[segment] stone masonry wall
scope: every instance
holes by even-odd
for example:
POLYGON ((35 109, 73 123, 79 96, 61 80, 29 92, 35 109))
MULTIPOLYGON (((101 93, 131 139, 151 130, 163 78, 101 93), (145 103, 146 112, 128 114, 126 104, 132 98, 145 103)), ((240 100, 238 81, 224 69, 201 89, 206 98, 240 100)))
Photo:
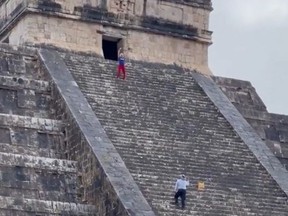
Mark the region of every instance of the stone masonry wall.
POLYGON ((205 74, 211 74, 211 73, 208 67, 208 49, 207 45, 206 45, 188 40, 185 40, 176 38, 172 38, 160 35, 150 34, 132 31, 128 33, 126 42, 124 45, 129 54, 128 57, 134 60, 141 60, 149 62, 160 62, 166 64, 173 64, 175 63, 185 68, 189 68, 196 69, 200 71, 205 74))
POLYGON ((101 27, 96 24, 92 24, 71 20, 65 20, 65 19, 36 15, 30 14, 32 15, 25 16, 12 31, 9 37, 9 42, 13 45, 34 44, 52 44, 57 47, 69 49, 77 51, 90 52, 102 53, 102 40, 101 35, 96 33, 101 27))
POLYGON ((208 46, 191 40, 187 40, 138 31, 126 30, 121 31, 115 28, 109 27, 104 28, 98 24, 92 23, 86 23, 79 21, 46 16, 33 14, 30 14, 24 17, 13 30, 10 35, 9 38, 10 43, 14 45, 33 44, 50 44, 62 48, 85 52, 93 52, 103 56, 102 45, 102 35, 98 33, 99 30, 112 35, 116 35, 124 39, 124 50, 128 59, 139 60, 144 60, 148 62, 161 62, 167 64, 176 64, 188 68, 196 69, 205 74, 211 74, 211 73, 208 67, 208 46))
POLYGON ((49 9, 50 12, 52 8, 58 12, 69 14, 75 14, 75 8, 86 6, 107 10, 109 12, 117 14, 119 13, 128 14, 131 16, 146 16, 158 18, 186 25, 191 25, 200 30, 209 30, 209 15, 212 9, 211 5, 204 7, 203 5, 198 3, 185 1, 186 2, 167 0, 163 1, 145 0, 104 0, 79 0, 69 1, 57 0, 53 1, 49 0, 44 1, 38 0, 10 0, 0 6, 0 19, 5 19, 11 16, 20 4, 26 5, 32 8, 39 7, 49 9))
POLYGON ((205 9, 198 7, 193 7, 190 5, 179 4, 179 2, 165 1, 150 1, 140 0, 134 1, 128 0, 124 0, 121 5, 119 0, 108 0, 108 11, 115 13, 126 13, 131 15, 142 16, 142 15, 165 19, 166 20, 188 25, 192 25, 199 29, 203 29, 208 30, 209 26, 209 16, 210 10, 205 9))

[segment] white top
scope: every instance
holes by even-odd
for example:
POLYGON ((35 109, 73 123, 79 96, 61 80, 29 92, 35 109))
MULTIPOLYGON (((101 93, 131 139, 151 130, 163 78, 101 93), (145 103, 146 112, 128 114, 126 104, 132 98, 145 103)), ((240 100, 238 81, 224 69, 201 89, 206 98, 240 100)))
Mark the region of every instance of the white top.
POLYGON ((183 179, 179 179, 176 181, 175 190, 176 191, 178 191, 180 189, 185 189, 186 191, 186 187, 189 185, 189 181, 187 181, 183 179))

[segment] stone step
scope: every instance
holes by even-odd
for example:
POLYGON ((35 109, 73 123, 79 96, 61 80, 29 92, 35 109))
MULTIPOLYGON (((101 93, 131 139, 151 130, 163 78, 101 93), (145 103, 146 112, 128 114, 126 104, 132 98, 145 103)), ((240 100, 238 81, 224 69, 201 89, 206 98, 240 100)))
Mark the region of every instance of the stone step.
MULTIPOLYGON (((173 116, 171 115, 172 113, 168 113, 168 107, 167 109, 168 104, 161 104, 160 108, 154 105, 153 104, 153 100, 149 99, 147 100, 142 98, 140 103, 144 103, 149 104, 149 106, 148 110, 151 112, 159 112, 159 110, 163 110, 163 113, 159 113, 159 117, 158 115, 157 118, 160 118, 164 116, 169 119, 172 117, 178 115, 188 114, 193 115, 197 114, 200 117, 213 118, 218 119, 223 122, 221 117, 219 119, 219 114, 214 112, 215 111, 207 111, 207 112, 201 108, 198 107, 200 106, 195 104, 195 105, 191 104, 189 105, 189 109, 182 109, 180 113, 180 107, 178 113, 173 113, 173 116), (164 114, 167 113, 166 115, 164 114)), ((109 100, 113 100, 113 98, 110 99, 106 98, 98 98, 96 102, 93 98, 94 97, 87 97, 88 100, 91 105, 92 106, 96 108, 100 106, 104 106, 106 105, 113 106, 117 106, 117 111, 125 114, 126 112, 131 110, 139 115, 144 114, 146 113, 147 109, 139 110, 137 106, 133 104, 129 104, 128 108, 126 103, 125 105, 125 101, 120 102, 116 102, 116 100, 113 101, 115 102, 109 102, 109 100)), ((154 99, 157 100, 157 98, 154 99)), ((171 112, 171 107, 170 110, 171 112)))
MULTIPOLYGON (((122 137, 117 137, 118 142, 117 147, 118 150, 124 153, 138 153, 140 157, 142 153, 143 154, 149 154, 149 152, 155 152, 160 151, 161 155, 169 157, 171 154, 171 152, 178 153, 188 156, 198 156, 205 147, 205 155, 212 158, 216 155, 222 155, 226 158, 230 158, 236 157, 243 154, 240 147, 229 147, 221 149, 222 146, 216 145, 209 145, 209 149, 203 142, 203 146, 196 145, 195 143, 199 143, 198 139, 197 142, 193 141, 189 144, 183 144, 175 143, 171 144, 159 141, 154 144, 148 142, 134 141, 132 136, 130 141, 128 137, 125 141, 122 137), (215 149, 217 149, 217 153, 215 155, 215 149), (131 147, 135 147, 132 150, 131 147), (164 153, 163 148, 165 151, 164 153)), ((251 153, 247 151, 247 157, 251 160, 255 161, 255 157, 251 153)), ((145 138, 142 135, 141 138, 145 138)), ((248 159, 244 159, 245 161, 248 159)))
POLYGON ((0 209, 5 211, 11 215, 16 216, 21 215, 40 215, 44 214, 51 215, 62 215, 93 216, 98 216, 96 207, 94 206, 65 202, 47 201, 43 200, 31 199, 20 198, 8 197, 0 196, 0 209))
MULTIPOLYGON (((102 80, 105 80, 105 85, 108 85, 112 83, 120 87, 126 88, 128 83, 128 85, 134 84, 132 86, 136 85, 145 87, 145 86, 149 85, 149 86, 174 88, 176 84, 177 89, 189 88, 193 87, 196 93, 202 92, 203 91, 199 86, 193 85, 196 82, 191 83, 191 78, 190 78, 186 80, 181 79, 181 77, 176 74, 171 75, 170 79, 166 79, 164 76, 160 78, 156 76, 146 76, 144 71, 143 73, 143 71, 136 73, 130 73, 129 78, 130 79, 124 82, 120 79, 116 79, 116 74, 102 70, 99 74, 98 71, 94 73, 89 73, 89 71, 81 70, 83 71, 76 71, 72 73, 77 76, 77 79, 79 79, 79 82, 83 82, 85 80, 85 76, 89 76, 89 79, 91 76, 91 82, 98 82, 102 80)), ((159 90, 159 88, 155 88, 155 92, 159 90)), ((98 68, 99 72, 102 69, 98 68)), ((160 74, 159 73, 158 70, 156 73, 160 74)), ((151 89, 148 91, 152 91, 151 89)))
POLYGON ((187 205, 185 210, 183 210, 179 208, 172 204, 172 202, 169 206, 168 203, 155 203, 156 208, 160 210, 158 210, 159 215, 172 216, 176 216, 174 215, 181 216, 194 215, 209 216, 213 215, 214 216, 221 216, 242 215, 249 216, 270 215, 277 215, 286 216, 286 212, 287 213, 285 209, 272 209, 274 210, 268 212, 264 210, 260 207, 256 209, 250 209, 245 206, 243 206, 236 208, 231 205, 227 205, 224 203, 215 204, 215 208, 212 209, 208 203, 207 205, 201 204, 196 204, 192 203, 192 208, 187 205), (238 210, 239 208, 243 209, 242 210, 238 210), (231 212, 235 212, 232 215, 231 212))
POLYGON ((0 153, 0 167, 22 167, 31 168, 39 170, 45 170, 61 172, 76 173, 77 169, 76 168, 76 163, 75 161, 56 159, 52 158, 38 157, 33 156, 16 154, 6 153, 0 153))
POLYGON ((20 145, 15 145, 4 143, 0 143, 0 152, 5 153, 17 154, 24 155, 35 156, 53 158, 58 158, 60 157, 60 153, 57 153, 57 151, 53 149, 45 148, 38 148, 34 146, 30 146, 24 145, 26 146, 20 145))
MULTIPOLYGON (((201 140, 211 143, 212 138, 215 143, 220 140, 225 142, 226 140, 231 141, 232 137, 235 144, 238 142, 241 147, 244 151, 247 149, 243 149, 243 145, 240 140, 235 134, 223 131, 216 133, 207 127, 209 125, 204 124, 199 127, 194 127, 193 125, 189 125, 185 128, 185 125, 181 125, 177 126, 177 124, 173 124, 175 128, 173 130, 169 130, 169 124, 161 124, 162 121, 155 123, 148 123, 144 121, 149 121, 151 117, 144 119, 146 120, 139 121, 133 120, 130 114, 131 121, 128 119, 123 120, 122 118, 126 118, 126 114, 124 115, 120 115, 116 118, 109 118, 109 114, 106 113, 106 119, 104 119, 104 114, 99 115, 99 119, 101 123, 104 127, 109 125, 110 130, 114 129, 113 133, 116 133, 121 136, 128 138, 134 135, 137 137, 142 135, 141 134, 153 136, 164 140, 166 140, 162 138, 166 136, 166 135, 170 137, 174 136, 174 139, 181 141, 183 141, 183 137, 189 134, 195 134, 195 139, 203 139, 201 140), (134 125, 132 130, 131 125, 134 125), (186 130, 185 129, 189 129, 189 132, 186 130), (157 131, 161 129, 161 132, 157 131), (144 128, 147 126, 147 129, 144 128), (211 137, 213 134, 213 138, 211 137)), ((193 124, 198 122, 190 122, 193 124)), ((214 124, 210 124, 210 126, 214 126, 214 124)), ((193 139, 189 136, 190 140, 193 139)))
MULTIPOLYGON (((222 173, 232 173, 236 171, 240 173, 238 174, 243 174, 250 175, 254 173, 256 168, 260 171, 264 168, 260 168, 253 166, 253 163, 249 163, 241 165, 241 164, 234 163, 232 162, 236 160, 231 160, 231 165, 227 167, 227 162, 217 162, 217 164, 213 165, 207 164, 207 162, 203 159, 195 158, 197 159, 186 159, 182 161, 180 161, 176 159, 167 160, 163 162, 163 159, 160 158, 157 160, 154 159, 153 162, 150 157, 145 158, 141 159, 133 158, 131 160, 132 155, 124 155, 120 153, 122 157, 126 160, 127 160, 126 165, 132 168, 134 166, 139 166, 144 163, 148 163, 149 165, 147 167, 143 165, 143 167, 146 167, 149 172, 154 170, 155 168, 155 172, 157 171, 161 171, 161 169, 165 169, 165 167, 169 167, 177 172, 179 172, 185 163, 186 164, 190 164, 184 167, 187 169, 193 169, 196 167, 200 167, 206 171, 206 172, 211 171, 211 176, 213 172, 213 170, 215 170, 222 173), (247 168, 244 167, 246 166, 247 168)), ((202 176, 202 173, 199 169, 199 176, 202 176)), ((261 176, 262 178, 264 174, 259 177, 261 180, 261 176)), ((179 155, 180 159, 181 155, 179 155)), ((210 160, 213 161, 213 159, 210 160)), ((141 170, 143 169, 138 169, 141 170)))
MULTIPOLYGON (((165 168, 159 169, 155 169, 151 168, 143 167, 143 170, 135 170, 128 163, 128 167, 133 177, 140 183, 147 186, 152 187, 156 187, 159 182, 169 184, 172 188, 176 182, 167 181, 167 179, 171 179, 171 176, 176 176, 178 172, 167 171, 165 175, 157 176, 157 173, 161 172, 161 170, 165 170, 165 168), (155 175, 159 178, 154 179, 155 175)), ((218 184, 220 180, 228 186, 224 189, 222 184, 219 185, 225 190, 231 190, 228 188, 232 187, 229 178, 233 175, 228 175, 220 174, 218 175, 213 173, 207 177, 207 172, 211 173, 209 169, 203 169, 201 173, 196 171, 193 173, 186 173, 189 175, 193 176, 194 173, 197 173, 197 178, 192 178, 191 183, 193 188, 196 184, 197 180, 206 182, 207 187, 217 188, 217 184, 218 184), (218 181, 211 183, 209 179, 215 179, 218 181), (204 175, 206 170, 206 176, 204 175)), ((253 178, 254 183, 246 183, 244 187, 242 183, 243 182, 243 178, 233 181, 234 187, 238 190, 242 190, 246 192, 250 192, 249 191, 248 187, 252 187, 257 188, 257 185, 266 184, 264 189, 260 191, 264 193, 266 190, 270 190, 270 195, 275 187, 273 184, 269 185, 269 181, 265 180, 262 180, 263 176, 253 178)), ((174 167, 170 167, 170 169, 174 169, 174 167)), ((166 170, 167 168, 169 166, 166 166, 166 170)), ((237 179, 236 177, 233 179, 237 179)), ((250 175, 245 175, 248 176, 250 175)))
MULTIPOLYGON (((116 74, 104 71, 99 68, 98 67, 98 71, 101 71, 101 73, 90 73, 86 71, 76 71, 72 73, 75 74, 79 80, 79 82, 84 82, 82 81, 86 79, 85 78, 84 76, 89 76, 90 79, 93 84, 102 80, 105 79, 105 84, 107 85, 110 83, 115 83, 120 87, 126 88, 128 84, 134 84, 132 85, 147 87, 147 85, 157 87, 169 87, 167 88, 173 87, 175 90, 174 85, 176 84, 177 89, 183 89, 188 87, 189 88, 193 87, 195 93, 203 92, 203 91, 200 87, 195 85, 195 82, 191 83, 191 79, 183 80, 180 75, 179 77, 177 74, 173 74, 170 79, 165 79, 164 74, 163 79, 162 79, 156 76, 146 76, 144 71, 143 73, 143 71, 136 73, 130 73, 129 76, 129 80, 127 79, 125 83, 120 80, 116 78, 116 74)), ((159 90, 159 88, 154 88, 155 92, 159 90)), ((159 74, 160 76, 159 71, 155 72, 159 74)), ((153 89, 149 89, 150 92, 153 89)), ((206 97, 205 95, 202 97, 206 97)))
POLYGON ((0 88, 13 90, 24 89, 34 90, 37 93, 50 93, 51 89, 50 87, 50 83, 46 81, 30 79, 20 77, 16 76, 4 76, 0 75, 0 88))
MULTIPOLYGON (((198 200, 197 199, 205 201, 205 197, 209 196, 219 200, 220 200, 222 196, 223 199, 229 197, 237 196, 237 193, 241 194, 248 192, 249 189, 245 190, 242 190, 238 192, 234 192, 228 188, 223 190, 220 185, 214 185, 211 188, 209 184, 208 184, 205 189, 206 190, 197 192, 196 185, 191 185, 188 187, 187 196, 189 199, 188 203, 194 202, 198 200)), ((155 182, 153 184, 141 184, 142 192, 146 194, 149 194, 149 198, 159 200, 168 200, 172 198, 173 198, 174 192, 174 184, 169 184, 165 186, 163 186, 164 182, 160 185, 155 182), (157 191, 153 191, 155 187, 155 186, 159 186, 157 191)), ((262 191, 266 193, 264 197, 256 194, 253 195, 248 198, 252 200, 250 201, 256 202, 260 199, 263 199, 263 202, 270 203, 273 205, 273 203, 280 204, 278 203, 286 204, 287 202, 287 198, 283 196, 284 197, 281 197, 276 200, 274 194, 270 193, 268 189, 262 191)))
MULTIPOLYGON (((194 152, 188 148, 183 150, 178 151, 177 147, 169 149, 165 148, 165 153, 159 148, 158 150, 154 149, 150 149, 143 147, 145 149, 138 149, 134 151, 126 147, 125 148, 119 148, 118 146, 116 147, 124 158, 129 158, 135 162, 144 160, 148 161, 152 164, 159 164, 159 166, 174 165, 178 159, 169 157, 169 153, 173 154, 177 157, 188 157, 184 160, 187 162, 195 163, 200 165, 205 164, 206 160, 208 159, 212 161, 217 159, 218 164, 230 162, 228 161, 234 162, 233 165, 237 169, 241 167, 249 172, 249 168, 255 169, 255 166, 259 168, 259 165, 255 165, 255 157, 251 156, 246 158, 240 158, 238 161, 237 154, 233 155, 227 154, 219 154, 219 151, 217 154, 213 154, 213 149, 209 149, 205 153, 205 158, 203 158, 204 155, 200 155, 199 152, 194 152), (150 155, 156 155, 153 157, 150 155)), ((238 155, 241 156, 241 152, 238 152, 238 155)))
MULTIPOLYGON (((187 208, 189 205, 190 209, 195 210, 201 206, 208 208, 210 204, 209 197, 215 199, 214 207, 220 209, 223 207, 226 208, 230 206, 224 204, 228 202, 224 200, 229 200, 234 203, 244 208, 255 208, 260 212, 257 208, 260 207, 258 200, 262 197, 252 197, 250 205, 244 202, 242 202, 238 199, 243 195, 229 194, 224 191, 223 196, 216 197, 214 193, 200 192, 189 192, 188 190, 187 197, 187 208)), ((174 208, 173 198, 174 194, 172 191, 169 196, 165 197, 164 195, 160 194, 155 194, 150 192, 142 191, 149 196, 149 198, 155 201, 154 205, 163 207, 167 208, 174 208)), ((262 205, 266 205, 272 207, 271 209, 275 210, 279 210, 283 212, 288 209, 285 206, 286 203, 283 201, 279 201, 271 199, 264 199, 262 205), (283 206, 279 208, 279 204, 283 206)), ((180 197, 179 200, 180 202, 180 197)))
POLYGON ((77 202, 79 195, 77 192, 77 173, 59 173, 58 171, 44 170, 39 170, 31 168, 15 166, 16 167, 0 167, 0 196, 9 196, 36 199, 58 201, 77 202))
MULTIPOLYGON (((124 154, 137 154, 140 158, 148 154, 148 155, 152 153, 157 153, 158 156, 161 155, 161 157, 169 158, 172 153, 178 157, 179 155, 197 158, 197 157, 201 157, 205 160, 206 159, 212 159, 218 157, 220 159, 224 158, 224 161, 232 159, 238 159, 237 156, 241 157, 242 153, 239 148, 228 147, 227 149, 220 150, 223 146, 219 145, 217 149, 217 145, 212 145, 210 146, 205 143, 201 147, 195 143, 202 143, 197 140, 197 142, 193 142, 189 145, 183 145, 183 146, 175 144, 166 144, 161 142, 155 143, 155 145, 148 143, 139 142, 134 141, 133 136, 130 141, 123 141, 119 137, 114 139, 118 141, 117 149, 124 154), (205 148, 205 153, 200 153, 204 150, 205 148), (220 149, 219 150, 215 154, 215 150, 220 149)), ((239 162, 244 161, 255 162, 255 157, 249 152, 247 152, 247 159, 242 159, 240 158, 239 162)), ((144 136, 138 136, 142 138, 147 138, 144 136)))
MULTIPOLYGON (((129 90, 125 89, 121 89, 122 92, 123 90, 122 96, 123 98, 128 97, 132 97, 137 95, 141 97, 143 99, 140 101, 134 101, 140 103, 144 100, 148 102, 152 102, 157 99, 161 100, 162 103, 167 103, 170 99, 171 101, 173 96, 178 98, 174 100, 176 100, 180 103, 182 103, 191 106, 198 104, 202 107, 209 107, 215 109, 211 103, 207 103, 207 99, 206 101, 202 98, 197 99, 197 95, 192 98, 194 99, 190 99, 189 94, 186 95, 179 91, 171 96, 171 92, 167 90, 162 90, 158 92, 158 95, 153 92, 149 93, 148 88, 146 92, 145 90, 141 93, 135 92, 135 89, 133 92, 133 89, 129 90)), ((92 98, 96 96, 91 93, 96 91, 100 94, 96 97, 100 99, 98 100, 103 100, 104 103, 105 101, 105 95, 109 95, 109 98, 116 98, 120 93, 115 91, 119 90, 119 89, 115 87, 115 89, 112 87, 108 90, 97 87, 102 84, 100 83, 95 83, 96 87, 85 87, 85 84, 78 83, 79 86, 86 89, 82 92, 87 95, 88 98, 92 98)), ((193 107, 197 108, 197 105, 193 107)), ((208 110, 207 110, 207 112, 212 112, 208 110)), ((107 102, 108 98, 106 98, 107 102)))
MULTIPOLYGON (((196 99, 192 100, 189 96, 190 95, 185 96, 181 95, 174 95, 169 97, 165 96, 158 96, 150 95, 146 91, 146 94, 138 94, 139 97, 141 97, 141 101, 135 101, 135 104, 130 104, 133 105, 138 105, 144 102, 144 100, 147 104, 149 102, 151 106, 157 108, 157 106, 157 105, 153 103, 158 99, 160 103, 167 106, 172 99, 172 97, 177 97, 176 101, 180 104, 184 104, 190 108, 192 108, 204 111, 200 108, 211 108, 212 110, 207 109, 207 112, 215 115, 218 113, 212 113, 215 108, 212 104, 196 99)), ((124 102, 122 97, 122 99, 123 100, 116 100, 118 96, 119 98, 119 93, 115 93, 116 89, 115 90, 111 89, 107 90, 106 92, 101 90, 101 88, 96 88, 96 87, 92 89, 87 89, 83 92, 90 101, 92 102, 93 100, 96 96, 90 92, 92 92, 98 91, 97 100, 100 100, 98 101, 94 101, 98 103, 96 104, 104 103, 108 103, 120 105, 124 102), (109 98, 105 97, 109 94, 109 98), (110 100, 110 99, 114 99, 114 100, 110 100)), ((136 93, 131 91, 132 92, 126 92, 121 96, 124 97, 132 97, 136 96, 136 93)), ((179 106, 179 109, 186 109, 183 107, 179 106)), ((161 95, 162 93, 164 94, 165 93, 161 91, 161 95)), ((160 110, 161 108, 162 107, 158 107, 160 110)))
POLYGON ((24 128, 35 129, 45 131, 61 131, 63 126, 62 122, 57 120, 50 119, 40 118, 25 116, 16 115, 10 114, 6 114, 0 113, 0 125, 4 126, 15 127, 20 127, 24 128))

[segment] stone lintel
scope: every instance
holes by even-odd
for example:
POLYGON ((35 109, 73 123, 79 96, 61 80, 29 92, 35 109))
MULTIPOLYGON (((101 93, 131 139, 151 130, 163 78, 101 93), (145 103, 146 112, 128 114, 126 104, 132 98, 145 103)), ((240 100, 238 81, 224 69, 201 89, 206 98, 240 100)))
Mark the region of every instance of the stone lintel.
POLYGON ((46 49, 40 49, 39 55, 57 88, 61 94, 76 123, 77 123, 86 141, 88 146, 96 157, 100 164, 119 199, 122 206, 124 206, 127 215, 155 216, 155 215, 130 173, 121 157, 109 139, 92 109, 63 61, 62 61, 60 56, 54 51, 50 51, 46 49))
POLYGON ((277 158, 262 140, 252 127, 245 119, 230 101, 220 89, 210 76, 208 77, 196 72, 191 72, 191 75, 204 91, 210 99, 219 110, 219 111, 230 124, 242 140, 248 147, 262 165, 277 183, 285 194, 288 196, 288 172, 283 166, 277 158))

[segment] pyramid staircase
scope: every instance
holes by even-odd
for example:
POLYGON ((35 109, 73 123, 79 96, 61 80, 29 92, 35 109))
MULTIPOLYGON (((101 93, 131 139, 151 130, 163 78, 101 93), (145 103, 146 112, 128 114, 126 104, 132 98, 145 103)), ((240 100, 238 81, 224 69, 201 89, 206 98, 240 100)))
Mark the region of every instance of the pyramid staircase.
POLYGON ((236 215, 279 215, 284 216, 288 214, 287 197, 274 180, 257 159, 246 145, 188 72, 184 71, 177 67, 139 62, 133 62, 127 66, 127 80, 116 79, 116 63, 98 57, 80 55, 68 53, 60 53, 73 76, 92 107, 108 136, 120 154, 139 187, 157 215, 169 216, 188 215, 209 215, 213 216, 236 215), (188 190, 187 197, 187 206, 184 211, 176 208, 173 204, 174 186, 176 179, 182 172, 190 178, 192 185, 188 190), (204 180, 206 187, 204 191, 197 191, 196 183, 204 180))

